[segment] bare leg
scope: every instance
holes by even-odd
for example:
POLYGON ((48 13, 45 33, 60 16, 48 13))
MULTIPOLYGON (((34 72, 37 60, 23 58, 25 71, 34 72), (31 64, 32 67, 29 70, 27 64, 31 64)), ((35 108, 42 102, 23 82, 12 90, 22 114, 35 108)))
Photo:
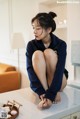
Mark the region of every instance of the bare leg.
POLYGON ((63 73, 62 85, 60 91, 64 91, 62 90, 66 87, 67 83, 67 80, 65 75, 63 73))
POLYGON ((44 52, 45 60, 46 60, 47 74, 47 78, 49 86, 50 86, 53 79, 56 68, 57 60, 58 62, 57 54, 55 53, 56 52, 51 49, 46 49, 44 52))
POLYGON ((34 70, 40 81, 44 89, 47 90, 48 89, 46 77, 46 65, 43 53, 43 52, 38 50, 36 51, 35 51, 32 58, 32 62, 34 70))

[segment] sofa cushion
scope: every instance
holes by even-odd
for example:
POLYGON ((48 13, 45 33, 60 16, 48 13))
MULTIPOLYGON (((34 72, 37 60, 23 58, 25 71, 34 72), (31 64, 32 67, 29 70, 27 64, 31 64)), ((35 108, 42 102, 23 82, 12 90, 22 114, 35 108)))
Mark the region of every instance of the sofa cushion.
POLYGON ((16 69, 15 67, 7 64, 0 63, 0 74, 4 72, 13 71, 17 70, 16 69))
POLYGON ((21 85, 21 81, 20 78, 21 80, 20 76, 21 77, 19 72, 17 71, 12 71, 8 72, 5 72, 1 74, 0 75, 0 93, 1 93, 14 90, 20 89, 21 85))

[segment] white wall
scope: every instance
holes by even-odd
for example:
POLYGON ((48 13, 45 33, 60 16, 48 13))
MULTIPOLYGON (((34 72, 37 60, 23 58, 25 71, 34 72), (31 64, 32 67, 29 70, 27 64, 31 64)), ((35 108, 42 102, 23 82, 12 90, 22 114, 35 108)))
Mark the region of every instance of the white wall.
POLYGON ((3 51, 8 50, 7 51, 10 49, 9 42, 9 14, 8 9, 9 11, 8 6, 8 0, 4 1, 6 0, 1 1, 3 0, 0 0, 0 52, 2 50, 3 51), (4 34, 5 34, 5 35, 4 36, 4 34), (7 46, 8 46, 8 47, 7 48, 7 46), (5 49, 6 50, 4 50, 4 49, 5 49))
MULTIPOLYGON (((11 49, 11 37, 14 32, 20 32, 22 33, 24 37, 25 43, 27 46, 27 42, 33 38, 31 23, 31 20, 33 16, 35 16, 36 13, 38 13, 38 8, 39 10, 38 2, 41 0, 33 0, 35 1, 29 0, 0 0, 0 62, 6 63, 16 66, 17 69, 18 67, 18 54, 17 50, 15 50, 11 49)), ((20 64, 19 69, 22 75, 22 87, 30 86, 29 85, 29 80, 27 79, 28 75, 27 77, 26 64, 26 56, 25 58, 26 47, 24 48, 19 50, 19 60, 20 64)))

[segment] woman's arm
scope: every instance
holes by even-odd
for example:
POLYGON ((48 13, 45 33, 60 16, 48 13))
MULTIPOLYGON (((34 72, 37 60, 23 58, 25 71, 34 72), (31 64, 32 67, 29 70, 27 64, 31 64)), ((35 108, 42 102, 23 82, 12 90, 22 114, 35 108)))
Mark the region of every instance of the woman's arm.
POLYGON ((60 90, 62 82, 62 79, 64 71, 65 64, 66 58, 66 43, 63 41, 60 45, 58 49, 58 62, 56 68, 56 69, 52 83, 48 90, 47 89, 45 97, 51 100, 51 101, 55 100, 55 97, 58 91, 60 90))
POLYGON ((30 85, 33 91, 37 93, 39 96, 46 93, 45 92, 45 91, 40 82, 33 69, 32 62, 32 56, 34 52, 34 51, 33 47, 32 42, 29 42, 27 46, 26 53, 26 60, 27 70, 30 82, 30 85))

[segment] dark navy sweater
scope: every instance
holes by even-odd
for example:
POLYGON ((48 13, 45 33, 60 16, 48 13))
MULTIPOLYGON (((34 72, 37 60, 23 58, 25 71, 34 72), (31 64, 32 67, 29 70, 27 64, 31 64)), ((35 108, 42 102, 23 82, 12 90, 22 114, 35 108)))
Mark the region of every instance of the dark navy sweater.
POLYGON ((32 62, 32 56, 35 51, 38 50, 44 51, 46 49, 42 41, 43 40, 39 40, 39 41, 35 39, 32 40, 28 42, 26 52, 27 69, 27 70, 30 81, 30 85, 33 91, 37 93, 40 97, 41 94, 45 94, 45 97, 51 100, 51 101, 55 100, 55 97, 58 91, 60 90, 62 82, 62 79, 65 67, 66 55, 66 46, 67 46, 65 42, 66 41, 64 41, 60 39, 56 36, 52 34, 51 35, 51 42, 48 48, 50 48, 57 51, 58 58, 58 62, 56 68, 56 69, 52 83, 50 87, 45 91, 40 82, 38 78, 33 69, 32 62))

